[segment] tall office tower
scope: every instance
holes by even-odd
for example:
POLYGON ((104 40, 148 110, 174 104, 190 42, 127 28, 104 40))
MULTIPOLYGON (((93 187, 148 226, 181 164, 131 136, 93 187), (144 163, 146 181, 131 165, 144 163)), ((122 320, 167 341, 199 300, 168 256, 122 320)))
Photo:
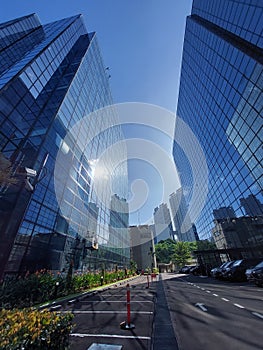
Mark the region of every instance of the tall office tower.
MULTIPOLYGON (((200 209, 200 216, 195 222, 201 239, 210 237, 213 224, 213 211, 218 208, 227 207, 232 207, 238 217, 245 214, 240 204, 240 199, 253 195, 262 202, 262 147, 263 131, 262 127, 263 87, 263 53, 262 49, 263 41, 263 6, 262 2, 253 0, 236 1, 228 0, 194 0, 191 15, 187 17, 182 62, 179 95, 177 109, 177 115, 190 126, 201 146, 205 155, 208 168, 208 192, 205 206, 201 209, 199 197, 191 202, 191 207, 200 209)), ((181 176, 181 184, 188 190, 187 203, 193 199, 193 190, 197 191, 201 194, 206 192, 207 187, 194 180, 189 163, 179 146, 175 142, 174 147, 174 158, 181 176)), ((186 140, 191 150, 192 141, 191 137, 185 135, 186 140)), ((175 130, 175 139, 181 132, 179 123, 175 130)))
POLYGON ((244 209, 245 210, 245 214, 249 216, 263 216, 263 205, 254 195, 250 195, 246 198, 240 198, 240 203, 244 209))
POLYGON ((188 212, 185 197, 183 193, 183 189, 179 188, 176 192, 177 193, 172 193, 169 198, 173 222, 176 230, 176 234, 179 241, 195 241, 196 239, 196 235, 195 235, 193 227, 195 227, 191 222, 188 212))
POLYGON ((113 258, 109 248, 110 198, 109 188, 114 188, 114 193, 125 199, 127 191, 127 164, 122 161, 126 155, 125 147, 115 147, 115 153, 100 162, 100 155, 112 145, 124 139, 120 126, 111 126, 119 123, 113 108, 101 114, 97 110, 112 104, 108 78, 99 49, 95 33, 87 33, 81 14, 41 26, 36 13, 4 23, 0 27, 1 58, 0 77, 0 161, 1 165, 0 188, 0 278, 3 274, 30 271, 42 268, 57 270, 66 269, 69 264, 73 262, 76 269, 99 268, 102 262, 111 267, 123 263, 121 252, 113 258), (112 164, 118 164, 118 158, 122 163, 112 172, 112 164), (101 171, 96 171, 98 163, 101 171))
POLYGON ((120 198, 118 195, 114 194, 111 198, 110 214, 109 235, 108 245, 113 257, 116 255, 116 258, 111 260, 119 260, 119 268, 129 267, 130 257, 130 236, 128 231, 129 225, 129 207, 128 203, 125 198, 120 198))
POLYGON ((154 221, 154 225, 155 229, 154 232, 155 234, 154 239, 155 243, 157 243, 161 241, 169 238, 174 239, 173 234, 173 230, 171 218, 170 213, 170 211, 167 205, 168 204, 163 203, 154 209, 154 215, 153 213, 154 221))

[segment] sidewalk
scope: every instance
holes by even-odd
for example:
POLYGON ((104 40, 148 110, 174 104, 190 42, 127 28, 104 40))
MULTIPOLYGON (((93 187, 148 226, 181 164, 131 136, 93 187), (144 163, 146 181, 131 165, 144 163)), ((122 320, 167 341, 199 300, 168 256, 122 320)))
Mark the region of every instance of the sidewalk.
POLYGON ((162 279, 162 274, 159 274, 159 282, 157 282, 156 291, 156 298, 155 311, 153 337, 153 350, 179 350, 173 327, 167 302, 165 295, 162 279))

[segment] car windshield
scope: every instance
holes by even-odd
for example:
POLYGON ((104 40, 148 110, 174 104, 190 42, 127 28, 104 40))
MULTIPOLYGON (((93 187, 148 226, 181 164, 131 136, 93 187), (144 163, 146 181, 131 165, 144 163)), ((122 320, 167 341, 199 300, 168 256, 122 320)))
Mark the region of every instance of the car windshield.
POLYGON ((239 266, 241 264, 242 260, 238 260, 234 262, 233 265, 234 266, 239 266))
POLYGON ((222 267, 228 266, 226 265, 230 262, 224 262, 220 267, 220 268, 224 268, 222 267))
POLYGON ((231 262, 228 262, 222 267, 226 268, 230 266, 233 262, 234 261, 229 261, 231 262))
POLYGON ((257 265, 254 267, 257 268, 263 267, 263 261, 262 261, 257 265))

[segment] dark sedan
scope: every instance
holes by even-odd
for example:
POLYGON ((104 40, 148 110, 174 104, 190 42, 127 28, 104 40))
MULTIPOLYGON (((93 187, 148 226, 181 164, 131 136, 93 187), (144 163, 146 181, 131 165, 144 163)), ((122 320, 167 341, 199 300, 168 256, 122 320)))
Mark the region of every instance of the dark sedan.
POLYGON ((247 269, 255 267, 258 263, 262 261, 262 258, 248 258, 246 259, 241 259, 234 262, 227 270, 224 275, 224 278, 231 281, 246 281, 246 275, 245 273, 247 269))
POLYGON ((263 261, 262 261, 252 269, 251 276, 251 280, 258 286, 262 287, 263 285, 263 261))
POLYGON ((210 273, 212 277, 217 278, 219 278, 222 272, 222 269, 230 262, 225 262, 219 266, 212 269, 211 269, 210 273))

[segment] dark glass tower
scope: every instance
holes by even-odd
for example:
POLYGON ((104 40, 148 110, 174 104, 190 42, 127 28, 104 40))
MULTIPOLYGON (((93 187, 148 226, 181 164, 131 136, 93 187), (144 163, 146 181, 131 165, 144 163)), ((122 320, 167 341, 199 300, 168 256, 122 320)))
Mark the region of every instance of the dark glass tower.
MULTIPOLYGON (((263 109, 263 34, 263 5, 261 1, 201 0, 194 0, 191 15, 187 18, 182 62, 180 86, 177 111, 177 115, 189 125, 197 138, 204 152, 209 171, 208 180, 208 193, 206 203, 196 222, 197 230, 201 239, 210 237, 214 226, 213 219, 213 212, 218 212, 223 208, 232 208, 234 214, 239 218, 247 214, 242 206, 242 198, 252 197, 258 199, 253 202, 259 206, 257 213, 261 210, 263 183, 262 161, 263 157, 262 141, 263 137, 263 125, 262 121, 263 109)), ((198 184, 194 184, 188 161, 179 146, 174 143, 174 158, 181 175, 182 186, 187 189, 187 201, 190 201, 195 186, 199 186, 198 191, 206 191, 198 184)), ((255 243, 262 244, 263 234, 257 234, 255 243)), ((180 127, 175 130, 175 140, 180 131, 180 127)), ((198 208, 198 200, 192 205, 198 208)), ((190 138, 187 142, 192 143, 190 138)))
MULTIPOLYGON (((110 206, 97 196, 94 186, 94 165, 104 151, 113 144, 124 139, 120 127, 107 128, 108 125, 118 125, 117 116, 112 108, 105 116, 98 115, 96 120, 86 118, 92 112, 112 103, 107 73, 101 57, 95 33, 88 33, 84 25, 81 14, 44 25, 40 23, 36 15, 32 14, 0 25, 1 64, 0 71, 0 256, 1 277, 4 273, 15 273, 45 268, 55 270, 64 270, 72 261, 76 269, 90 269, 129 264, 129 255, 126 250, 118 249, 118 254, 112 252, 112 241, 108 247, 110 239, 110 206), (68 131, 82 119, 81 133, 65 138, 68 131), (88 131, 95 129, 101 124, 101 133, 97 134, 91 140, 88 131), (58 151, 62 155, 58 160, 62 162, 59 173, 54 173, 58 151), (59 189, 59 199, 55 193, 55 184, 59 189)), ((127 164, 123 161, 121 166, 109 175, 110 183, 114 183, 115 194, 126 199, 127 187, 127 164)), ((110 163, 125 159, 125 148, 121 147, 114 154, 115 159, 104 160, 103 167, 110 169, 110 163)))

